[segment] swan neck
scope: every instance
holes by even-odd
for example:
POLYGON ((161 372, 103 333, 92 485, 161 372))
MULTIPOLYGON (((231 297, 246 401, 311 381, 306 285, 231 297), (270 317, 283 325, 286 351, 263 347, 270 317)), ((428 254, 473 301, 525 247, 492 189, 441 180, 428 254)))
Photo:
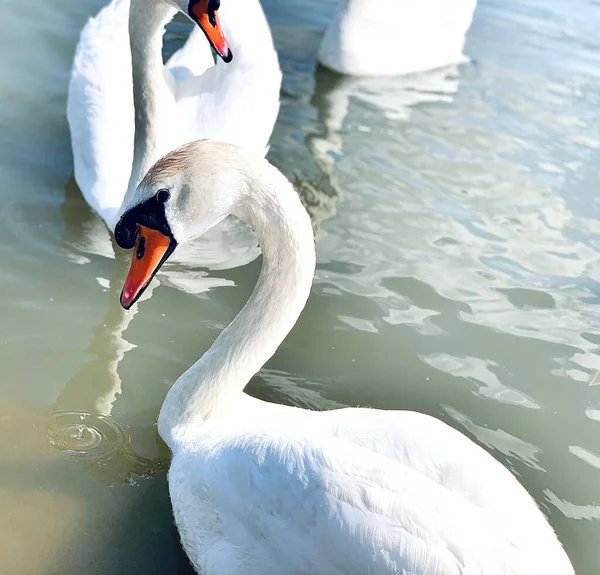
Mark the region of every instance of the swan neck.
POLYGON ((203 425, 232 408, 248 382, 271 357, 296 322, 309 296, 315 269, 315 254, 313 230, 309 217, 291 184, 274 168, 268 164, 268 177, 262 177, 260 184, 248 186, 234 214, 251 225, 257 233, 262 250, 263 263, 257 283, 247 303, 227 328, 223 330, 211 347, 198 362, 182 375, 168 393, 159 417, 159 433, 172 450, 203 431, 203 425))
POLYGON ((129 19, 129 33, 132 62, 132 74, 135 117, 134 155, 128 190, 134 190, 152 165, 162 155, 158 144, 164 140, 161 133, 162 110, 168 105, 169 90, 164 80, 162 54, 162 39, 165 25, 173 16, 174 10, 161 0, 131 0, 129 19))

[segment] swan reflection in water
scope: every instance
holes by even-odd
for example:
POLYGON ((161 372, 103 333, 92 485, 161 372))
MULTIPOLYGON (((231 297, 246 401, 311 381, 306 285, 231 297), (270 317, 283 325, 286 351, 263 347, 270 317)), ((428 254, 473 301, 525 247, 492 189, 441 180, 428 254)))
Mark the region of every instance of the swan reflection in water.
POLYGON ((317 239, 322 238, 325 232, 322 228, 323 223, 335 215, 336 207, 342 196, 335 169, 336 163, 344 159, 344 135, 358 131, 370 138, 372 115, 382 116, 392 124, 409 121, 412 108, 417 105, 436 103, 450 103, 458 90, 460 69, 455 65, 441 69, 404 76, 378 77, 356 77, 344 76, 321 66, 317 66, 311 104, 316 110, 321 131, 306 134, 305 143, 316 165, 312 170, 315 174, 310 177, 303 177, 293 172, 291 178, 302 199, 303 203, 311 216, 317 239))
MULTIPOLYGON (((137 312, 137 307, 126 314, 119 303, 119 286, 126 272, 128 261, 121 251, 117 249, 104 224, 84 203, 72 178, 66 186, 65 201, 61 208, 66 224, 62 239, 72 248, 70 258, 83 264, 90 260, 83 253, 117 258, 108 285, 108 308, 103 318, 93 331, 91 342, 87 350, 93 357, 80 368, 67 382, 63 391, 54 403, 47 431, 47 441, 56 449, 78 459, 93 476, 106 483, 132 482, 134 477, 148 477, 168 468, 168 456, 166 448, 156 460, 143 457, 131 447, 131 438, 127 427, 112 417, 112 411, 116 400, 122 390, 118 367, 125 354, 134 347, 124 338, 124 334, 137 312)), ((156 284, 149 286, 149 298, 156 284)))

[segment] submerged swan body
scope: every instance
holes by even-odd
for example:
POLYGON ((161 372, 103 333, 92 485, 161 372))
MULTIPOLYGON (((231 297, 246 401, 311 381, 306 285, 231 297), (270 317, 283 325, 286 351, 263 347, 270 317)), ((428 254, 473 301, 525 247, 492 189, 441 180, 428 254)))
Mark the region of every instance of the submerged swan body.
POLYGON ((466 34, 471 24, 477 0, 340 0, 338 7, 321 43, 318 58, 321 64, 343 74, 362 76, 399 75, 425 71, 464 61, 463 50, 466 34))
POLYGON ((219 60, 215 64, 210 47, 200 26, 195 26, 184 46, 163 65, 161 49, 164 29, 177 10, 192 15, 208 10, 212 0, 113 0, 83 27, 74 58, 68 93, 67 114, 71 134, 75 178, 87 202, 103 219, 112 232, 126 191, 135 188, 149 168, 163 155, 188 141, 209 137, 227 141, 264 155, 278 113, 281 74, 269 27, 258 0, 227 0, 219 10, 222 28, 209 29, 207 35, 216 34, 220 55, 228 61, 226 37, 233 52, 233 60, 229 63, 219 60))
POLYGON ((177 380, 168 393, 159 415, 159 433, 173 452, 168 484, 175 518, 185 549, 197 570, 207 575, 262 574, 393 575, 400 573, 415 575, 574 575, 569 559, 535 502, 507 469, 465 436, 437 419, 415 412, 346 408, 322 413, 260 401, 245 394, 242 388, 273 354, 297 320, 310 293, 315 266, 315 252, 311 222, 290 182, 266 160, 229 144, 207 141, 188 144, 159 161, 126 200, 114 235, 121 248, 135 248, 131 268, 121 296, 123 307, 131 306, 175 247, 211 228, 229 213, 251 224, 259 237, 264 261, 257 285, 245 306, 204 355, 177 380))

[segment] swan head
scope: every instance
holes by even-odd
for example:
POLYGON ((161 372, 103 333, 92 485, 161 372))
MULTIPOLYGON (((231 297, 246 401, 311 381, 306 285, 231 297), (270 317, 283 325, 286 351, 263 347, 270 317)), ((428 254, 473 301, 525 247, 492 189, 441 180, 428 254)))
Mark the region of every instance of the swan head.
POLYGON ((121 208, 121 216, 115 228, 115 238, 118 245, 125 249, 134 249, 130 269, 121 294, 121 304, 127 310, 137 301, 159 269, 179 245, 206 232, 229 214, 234 213, 244 191, 248 186, 246 176, 248 168, 256 158, 246 158, 251 154, 231 144, 207 140, 189 143, 163 157, 152 167, 134 192, 127 195, 121 208))
POLYGON ((219 21, 218 10, 220 6, 220 0, 166 0, 171 6, 189 16, 203 31, 210 44, 218 55, 227 63, 231 61, 233 57, 231 49, 227 40, 223 32, 219 21))

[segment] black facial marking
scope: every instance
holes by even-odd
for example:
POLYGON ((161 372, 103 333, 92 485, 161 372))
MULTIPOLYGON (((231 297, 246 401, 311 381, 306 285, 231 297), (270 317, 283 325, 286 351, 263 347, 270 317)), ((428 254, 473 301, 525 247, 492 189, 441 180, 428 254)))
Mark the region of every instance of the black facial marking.
POLYGON ((176 244, 165 214, 165 203, 161 201, 156 201, 156 195, 123 214, 120 219, 115 228, 115 239, 120 248, 127 249, 132 249, 135 245, 137 237, 137 226, 142 225, 160 232, 170 239, 172 244, 176 244))
MULTIPOLYGON (((220 0, 208 0, 207 10, 207 14, 209 19, 209 23, 214 27, 216 26, 216 13, 220 7, 220 0)), ((188 7, 188 13, 193 20, 196 21, 195 17, 192 10, 201 0, 190 0, 188 7)))
POLYGON ((220 5, 220 0, 209 0, 208 7, 208 15, 210 24, 214 27, 217 25, 216 22, 215 12, 219 9, 220 5))

